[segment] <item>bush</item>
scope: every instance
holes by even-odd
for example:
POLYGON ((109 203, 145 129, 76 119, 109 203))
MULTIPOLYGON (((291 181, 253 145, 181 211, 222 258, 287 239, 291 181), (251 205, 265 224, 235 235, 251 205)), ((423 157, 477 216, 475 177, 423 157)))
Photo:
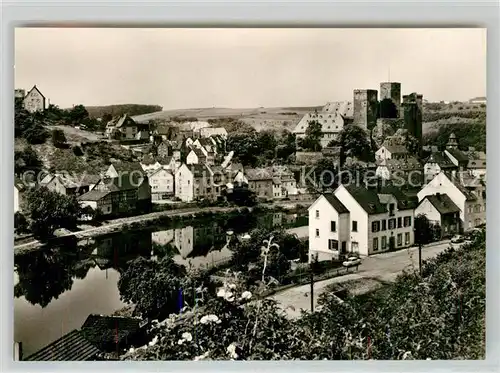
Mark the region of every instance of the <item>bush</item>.
POLYGON ((53 130, 52 131, 52 142, 54 146, 59 148, 64 146, 66 142, 66 138, 64 133, 65 132, 59 129, 55 129, 53 130))

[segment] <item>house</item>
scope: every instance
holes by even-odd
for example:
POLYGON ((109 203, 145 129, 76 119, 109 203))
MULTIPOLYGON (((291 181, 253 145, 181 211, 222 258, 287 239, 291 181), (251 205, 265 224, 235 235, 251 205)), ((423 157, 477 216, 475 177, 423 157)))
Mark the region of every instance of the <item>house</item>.
POLYGON ((466 153, 467 157, 468 157, 469 161, 467 165, 467 169, 471 175, 483 178, 486 176, 486 153, 478 151, 473 147, 469 147, 466 153))
POLYGON ((105 133, 109 140, 135 140, 139 129, 138 125, 131 117, 126 114, 122 116, 113 118, 110 122, 107 123, 105 133))
POLYGON ((319 261, 339 259, 340 255, 347 253, 350 240, 350 224, 349 211, 334 194, 330 193, 321 195, 308 209, 309 220, 309 263, 316 258, 319 261))
POLYGON ((452 236, 454 234, 459 233, 460 221, 460 209, 451 199, 448 195, 439 193, 432 195, 428 195, 423 198, 415 210, 415 217, 421 215, 425 215, 431 224, 439 226, 441 231, 441 238, 452 236))
POLYGON ((145 172, 140 162, 112 162, 106 171, 105 175, 110 178, 116 178, 124 174, 145 175, 145 172))
POLYGON ((264 199, 273 199, 273 177, 271 173, 265 169, 246 169, 244 173, 247 180, 249 189, 254 192, 257 198, 264 199))
POLYGON ((286 197, 285 191, 283 189, 281 179, 278 177, 274 177, 272 178, 273 194, 273 199, 281 199, 285 197, 286 197))
POLYGON ((228 134, 226 129, 222 127, 206 127, 204 128, 200 128, 200 135, 202 138, 206 138, 214 136, 220 136, 224 138, 225 139, 227 139, 228 134))
POLYGON ((424 181, 428 182, 436 176, 443 171, 450 175, 454 172, 458 171, 458 167, 454 164, 444 152, 440 152, 436 150, 432 152, 425 162, 424 167, 424 181))
POLYGON ((212 153, 217 154, 217 143, 213 139, 209 137, 210 138, 200 138, 195 140, 197 141, 194 141, 193 146, 198 148, 203 149, 208 153, 212 153))
POLYGON ((26 361, 96 361, 101 360, 101 351, 96 347, 87 339, 84 336, 80 330, 75 329, 40 350, 29 356, 21 360, 26 361))
POLYGON ((420 203, 426 196, 438 194, 447 194, 451 200, 460 208, 460 225, 459 232, 469 231, 476 227, 480 226, 486 222, 486 191, 483 182, 463 172, 454 176, 448 175, 442 171, 437 175, 418 192, 418 199, 420 203))
POLYGON ((395 160, 405 160, 409 156, 409 152, 404 145, 394 144, 389 142, 385 142, 375 153, 375 157, 378 161, 391 159, 395 160))
POLYGON ((395 159, 391 158, 387 159, 382 158, 379 162, 375 171, 376 176, 386 180, 393 180, 397 179, 401 182, 401 186, 405 184, 410 184, 411 186, 420 185, 423 178, 423 168, 419 161, 414 156, 410 156, 400 159, 395 159))
POLYGON ((200 148, 192 147, 188 154, 186 158, 186 164, 190 165, 193 164, 203 164, 207 163, 207 157, 203 151, 200 148))
POLYGON ((224 158, 224 159, 221 164, 222 168, 225 169, 229 169, 231 168, 234 155, 234 151, 230 151, 224 158))
POLYGON ((444 153, 450 160, 458 169, 458 171, 462 171, 466 169, 468 164, 469 158, 467 155, 458 148, 458 142, 455 134, 451 133, 447 144, 444 153))
POLYGON ((107 191, 92 190, 78 197, 78 199, 82 207, 90 207, 101 215, 111 215, 113 212, 113 206, 111 192, 107 191))
POLYGON ((243 170, 243 169, 239 170, 235 170, 234 172, 236 173, 233 180, 233 183, 239 186, 246 185, 248 185, 249 184, 248 179, 247 179, 243 170))
POLYGON ((46 187, 50 190, 59 194, 79 196, 91 190, 100 178, 96 175, 71 175, 68 173, 59 173, 55 174, 50 174, 44 177, 40 183, 40 185, 46 187))
POLYGON ((173 196, 175 191, 174 186, 174 177, 171 171, 163 168, 159 168, 150 172, 148 175, 150 186, 151 184, 151 197, 152 201, 165 200, 173 196))
POLYGON ((299 122, 294 129, 293 132, 296 136, 297 140, 305 138, 307 129, 312 121, 317 121, 321 126, 323 136, 320 142, 322 147, 327 147, 330 142, 337 139, 338 135, 345 125, 352 123, 353 119, 353 103, 349 101, 345 101, 341 102, 335 102, 329 103, 319 112, 307 113, 299 122))
POLYGON ((192 164, 190 165, 182 164, 175 174, 175 197, 176 197, 185 202, 191 202, 195 200, 205 198, 212 199, 217 197, 221 192, 221 186, 213 186, 213 173, 211 169, 204 164, 192 164))
POLYGON ((35 84, 32 89, 27 93, 23 100, 23 105, 26 110, 32 113, 39 111, 44 111, 46 108, 46 98, 41 92, 35 84))
MULTIPOLYGON (((351 185, 340 185, 333 194, 349 212, 349 236, 346 245, 347 252, 356 252, 362 255, 369 255, 384 251, 411 246, 414 242, 413 225, 414 206, 398 188, 390 185, 374 188, 367 188, 363 186, 351 185)), ((311 238, 310 241, 316 236, 317 230, 311 238)), ((340 229, 346 229, 343 225, 340 229)), ((321 220, 321 210, 319 214, 321 220)))

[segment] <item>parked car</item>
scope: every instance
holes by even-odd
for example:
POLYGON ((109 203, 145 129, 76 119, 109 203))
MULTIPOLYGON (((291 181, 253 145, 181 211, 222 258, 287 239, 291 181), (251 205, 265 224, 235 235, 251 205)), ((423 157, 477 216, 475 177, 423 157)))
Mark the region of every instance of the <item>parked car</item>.
POLYGON ((357 257, 350 257, 341 264, 345 267, 349 267, 358 266, 361 264, 361 259, 357 257))
POLYGON ((452 243, 456 244, 461 243, 465 242, 464 241, 464 240, 463 236, 459 235, 456 235, 452 237, 451 242, 452 243))

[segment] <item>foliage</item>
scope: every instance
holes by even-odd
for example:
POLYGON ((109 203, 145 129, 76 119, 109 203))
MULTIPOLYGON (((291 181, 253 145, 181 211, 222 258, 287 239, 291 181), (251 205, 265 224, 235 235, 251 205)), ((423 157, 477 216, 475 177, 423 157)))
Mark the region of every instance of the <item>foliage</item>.
POLYGON ((236 204, 238 206, 255 206, 257 203, 256 194, 245 186, 234 185, 232 192, 225 194, 226 198, 228 202, 236 204))
POLYGON ((51 191, 45 187, 42 187, 26 192, 27 210, 31 219, 31 224, 30 228, 36 238, 41 239, 46 239, 50 237, 56 229, 61 228, 71 229, 76 227, 77 220, 80 216, 81 210, 79 203, 74 196, 67 196, 51 191))
POLYGON ((242 134, 243 133, 251 134, 257 132, 252 126, 241 120, 230 117, 222 117, 218 118, 211 118, 206 121, 214 127, 221 127, 225 128, 228 133, 232 133, 233 132, 242 134))
POLYGON ((396 118, 398 117, 398 113, 397 108, 393 101, 391 99, 387 98, 379 102, 378 113, 379 111, 379 117, 382 118, 396 118))
POLYGON ((306 130, 305 137, 298 142, 301 148, 315 152, 321 150, 321 145, 320 141, 322 137, 322 126, 318 121, 314 120, 313 121, 309 121, 308 126, 306 130))
POLYGON ((17 211, 14 215, 14 227, 17 234, 20 234, 27 233, 29 229, 29 224, 25 216, 19 211, 17 211))
POLYGON ((17 175, 21 175, 23 173, 27 171, 39 171, 43 165, 37 154, 31 146, 26 146, 23 150, 15 151, 14 156, 14 170, 17 175))
POLYGON ((455 134, 460 146, 465 148, 470 147, 474 147, 479 151, 486 151, 486 120, 480 122, 464 123, 448 123, 437 126, 436 130, 427 133, 424 137, 424 144, 429 145, 435 145, 441 148, 445 147, 452 132, 455 134))
POLYGON ((284 130, 281 136, 281 140, 277 148, 276 153, 276 157, 286 163, 289 163, 291 156, 295 154, 296 150, 296 135, 287 130, 284 130))
POLYGON ((151 332, 153 339, 148 345, 122 355, 123 360, 265 360, 282 359, 327 360, 381 359, 386 360, 433 359, 483 359, 485 352, 485 231, 473 243, 456 250, 449 250, 424 263, 423 277, 412 271, 400 275, 394 283, 366 295, 348 296, 342 303, 329 293, 321 295, 315 313, 303 315, 296 320, 288 320, 275 303, 269 300, 253 300, 254 296, 245 289, 241 276, 226 279, 222 288, 217 291, 217 298, 209 292, 210 297, 184 317, 172 315, 169 319, 155 324, 151 332))
POLYGON ((344 127, 339 134, 339 139, 333 145, 342 147, 341 148, 340 160, 342 165, 348 157, 356 158, 365 162, 369 162, 374 160, 374 152, 372 148, 369 135, 362 127, 355 125, 350 125, 344 127))
POLYGON ((66 142, 66 138, 64 133, 65 132, 60 129, 54 129, 51 134, 52 140, 52 142, 54 146, 59 148, 64 146, 66 142))
POLYGON ((86 109, 88 113, 91 118, 101 118, 104 122, 104 117, 109 118, 105 123, 113 117, 117 116, 121 116, 125 114, 132 116, 141 115, 156 112, 162 111, 164 109, 160 106, 156 105, 129 104, 122 104, 120 105, 96 106, 87 106, 86 109))

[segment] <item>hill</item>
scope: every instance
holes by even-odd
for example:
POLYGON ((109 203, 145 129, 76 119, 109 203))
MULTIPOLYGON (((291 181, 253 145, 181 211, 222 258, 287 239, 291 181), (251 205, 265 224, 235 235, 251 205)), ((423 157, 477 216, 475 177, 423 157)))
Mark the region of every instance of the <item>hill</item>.
POLYGON ((122 104, 118 105, 98 106, 85 106, 91 118, 102 118, 104 115, 119 116, 126 114, 132 116, 144 114, 161 111, 163 107, 155 105, 129 104, 122 104))

